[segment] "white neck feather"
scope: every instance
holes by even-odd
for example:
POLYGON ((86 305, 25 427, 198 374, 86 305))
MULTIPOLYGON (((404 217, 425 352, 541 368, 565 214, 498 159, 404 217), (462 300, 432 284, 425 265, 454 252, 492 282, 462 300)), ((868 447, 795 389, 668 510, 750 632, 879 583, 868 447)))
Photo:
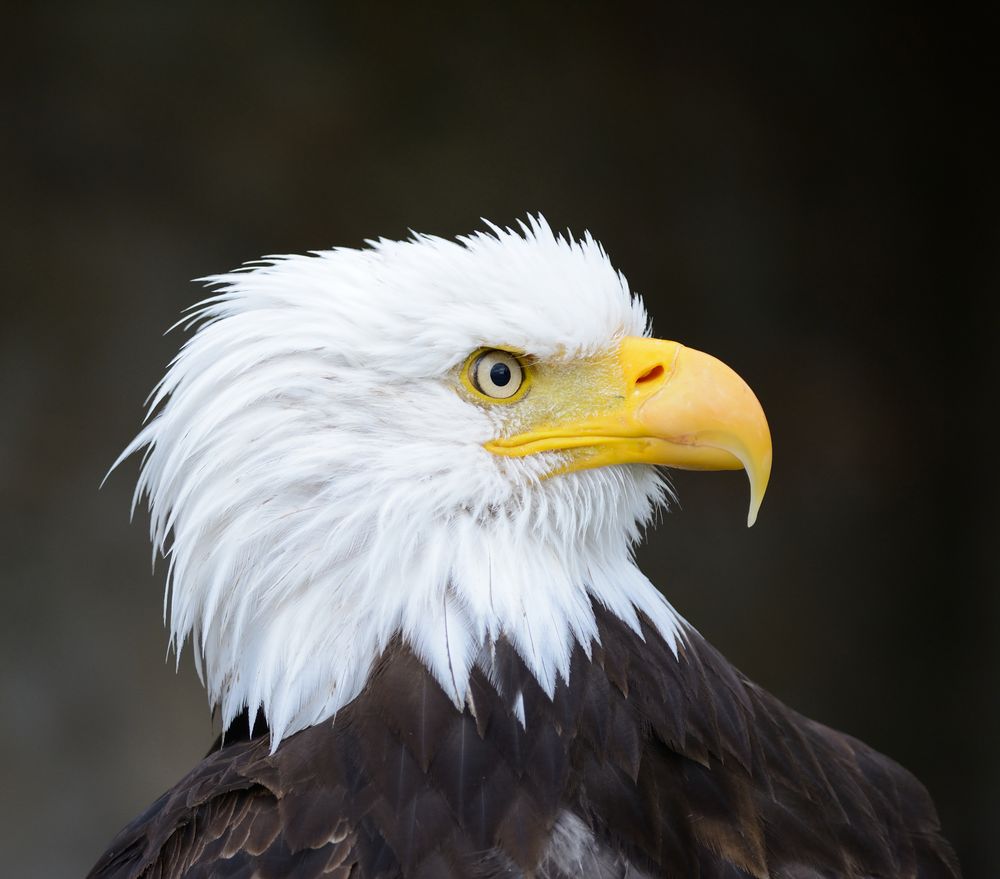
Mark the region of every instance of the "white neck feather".
MULTIPOLYGON (((224 509, 207 497, 187 496, 193 515, 179 509, 172 517, 169 584, 172 643, 178 655, 187 637, 192 637, 199 674, 227 726, 245 707, 265 712, 275 748, 285 736, 331 716, 359 694, 376 660, 397 633, 412 647, 458 707, 465 702, 470 673, 483 648, 502 636, 510 640, 546 693, 553 694, 558 678, 568 679, 571 653, 576 642, 588 652, 597 635, 592 598, 638 631, 638 612, 645 614, 673 647, 681 630, 679 617, 635 565, 629 552, 636 506, 646 506, 648 486, 639 487, 645 472, 591 471, 536 485, 517 517, 462 510, 443 518, 360 473, 349 487, 340 479, 336 503, 322 496, 272 497, 268 505, 230 495, 224 509), (611 487, 625 503, 602 522, 585 513, 611 487), (553 514, 565 517, 567 508, 576 510, 575 521, 553 522, 553 514), (257 508, 254 516, 242 507, 244 500, 257 508)), ((199 468, 200 495, 217 493, 221 483, 238 484, 241 476, 229 465, 225 474, 199 468)), ((154 504, 154 529, 163 527, 154 504)))

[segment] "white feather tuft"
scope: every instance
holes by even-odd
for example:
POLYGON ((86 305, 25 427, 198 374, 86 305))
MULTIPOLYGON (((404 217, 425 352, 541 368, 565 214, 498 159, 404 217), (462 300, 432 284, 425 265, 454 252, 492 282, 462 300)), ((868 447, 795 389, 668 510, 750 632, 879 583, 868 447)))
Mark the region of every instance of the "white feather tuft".
POLYGON ((587 648, 597 636, 591 598, 636 628, 641 610, 673 645, 681 627, 676 614, 632 562, 631 548, 668 489, 654 468, 621 466, 540 479, 559 459, 551 454, 520 460, 494 458, 481 445, 497 433, 499 415, 472 404, 454 392, 454 369, 479 346, 497 345, 564 360, 606 352, 621 338, 647 330, 645 310, 595 240, 560 238, 538 216, 516 231, 500 228, 452 241, 421 235, 404 242, 379 240, 365 250, 336 249, 307 256, 276 256, 207 281, 217 291, 181 321, 197 327, 150 396, 150 419, 119 460, 144 449, 135 502, 148 497, 153 548, 169 557, 167 580, 171 644, 178 653, 190 638, 199 672, 225 726, 246 707, 266 713, 275 748, 284 736, 329 717, 359 693, 377 656, 400 633, 459 706, 466 702, 469 672, 483 648, 502 635, 510 639, 547 693, 567 675, 574 642, 587 648))

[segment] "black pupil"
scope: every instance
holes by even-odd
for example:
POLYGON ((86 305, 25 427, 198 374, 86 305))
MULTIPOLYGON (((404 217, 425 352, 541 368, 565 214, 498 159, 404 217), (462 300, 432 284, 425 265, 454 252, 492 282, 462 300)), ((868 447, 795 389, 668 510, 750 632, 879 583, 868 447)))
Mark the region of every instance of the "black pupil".
POLYGON ((499 387, 505 387, 510 381, 512 376, 510 368, 507 364, 498 362, 493 365, 490 370, 490 379, 493 384, 499 387))

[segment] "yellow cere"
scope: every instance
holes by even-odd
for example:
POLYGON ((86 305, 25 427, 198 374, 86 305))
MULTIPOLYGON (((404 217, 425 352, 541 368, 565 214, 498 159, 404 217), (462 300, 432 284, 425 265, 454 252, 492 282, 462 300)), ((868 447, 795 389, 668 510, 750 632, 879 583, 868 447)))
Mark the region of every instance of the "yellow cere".
POLYGON ((541 360, 529 363, 528 370, 531 376, 531 388, 512 417, 504 419, 503 437, 544 429, 555 424, 584 421, 620 407, 625 399, 625 386, 620 364, 616 355, 612 354, 603 357, 572 360, 541 360))

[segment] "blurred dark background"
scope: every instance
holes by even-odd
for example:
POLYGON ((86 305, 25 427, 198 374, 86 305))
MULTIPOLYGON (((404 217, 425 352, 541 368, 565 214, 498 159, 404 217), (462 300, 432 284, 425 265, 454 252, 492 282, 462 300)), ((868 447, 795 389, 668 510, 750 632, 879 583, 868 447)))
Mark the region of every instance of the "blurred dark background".
POLYGON ((851 4, 670 10, 662 6, 367 4, 115 3, 25 6, 5 27, 2 134, 4 274, 0 354, 0 550, 3 559, 0 652, 3 873, 20 877, 80 876, 117 830, 185 772, 210 744, 212 724, 188 654, 175 676, 162 627, 162 569, 151 575, 144 517, 127 522, 134 461, 97 491, 103 474, 141 422, 142 402, 183 337, 163 332, 202 292, 188 280, 269 253, 361 244, 367 236, 404 236, 410 228, 449 236, 542 210, 554 226, 594 232, 648 303, 657 333, 711 351, 737 368, 757 391, 773 425, 776 468, 758 526, 745 530, 745 481, 735 475, 677 476, 683 509, 668 515, 642 552, 644 566, 680 610, 743 670, 799 710, 867 741, 913 770, 930 787, 969 877, 993 875, 1000 808, 996 458, 997 144, 986 139, 996 107, 993 30, 966 14, 938 20, 851 4))

